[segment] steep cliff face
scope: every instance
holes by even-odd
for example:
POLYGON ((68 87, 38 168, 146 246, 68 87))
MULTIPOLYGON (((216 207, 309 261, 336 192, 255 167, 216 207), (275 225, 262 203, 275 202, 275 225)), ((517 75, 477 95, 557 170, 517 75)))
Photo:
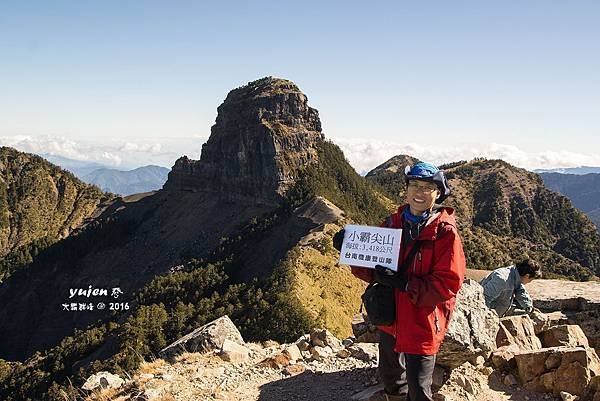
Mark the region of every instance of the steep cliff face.
POLYGON ((268 77, 250 83, 245 86, 232 90, 218 109, 218 114, 209 139, 203 146, 200 160, 191 160, 185 156, 177 160, 164 187, 168 191, 183 190, 213 192, 232 200, 247 200, 268 204, 279 203, 296 178, 299 168, 317 160, 315 145, 323 139, 318 111, 308 106, 307 98, 292 81, 268 77))

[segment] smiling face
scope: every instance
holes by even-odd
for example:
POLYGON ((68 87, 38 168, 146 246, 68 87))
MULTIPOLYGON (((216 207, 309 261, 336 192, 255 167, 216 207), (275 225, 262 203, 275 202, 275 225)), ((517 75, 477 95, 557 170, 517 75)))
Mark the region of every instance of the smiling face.
POLYGON ((417 216, 428 210, 431 210, 436 200, 440 195, 440 191, 434 183, 425 181, 414 180, 410 180, 407 187, 407 193, 406 197, 408 205, 409 205, 411 214, 417 216))

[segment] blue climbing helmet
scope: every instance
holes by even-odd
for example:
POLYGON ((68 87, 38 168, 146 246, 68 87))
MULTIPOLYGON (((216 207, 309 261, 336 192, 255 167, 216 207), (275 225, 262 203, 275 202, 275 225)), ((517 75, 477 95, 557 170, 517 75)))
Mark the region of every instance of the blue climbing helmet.
POLYGON ((444 172, 432 164, 421 162, 411 166, 406 166, 405 171, 405 177, 406 185, 411 180, 429 181, 435 183, 440 191, 440 195, 436 201, 441 204, 446 198, 450 196, 451 192, 449 185, 444 172))

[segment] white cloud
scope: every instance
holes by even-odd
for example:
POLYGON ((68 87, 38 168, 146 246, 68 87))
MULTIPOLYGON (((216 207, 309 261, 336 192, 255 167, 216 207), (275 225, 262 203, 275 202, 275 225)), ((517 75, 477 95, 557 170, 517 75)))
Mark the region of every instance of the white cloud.
POLYGON ((162 147, 160 143, 145 143, 141 144, 129 142, 127 142, 121 146, 119 150, 123 152, 131 152, 152 153, 159 153, 162 147))
MULTIPOLYGON (((364 174, 395 155, 406 154, 437 164, 482 157, 493 159, 502 159, 514 165, 528 169, 577 167, 582 165, 593 166, 600 166, 600 154, 545 150, 530 152, 524 150, 515 145, 491 143, 445 145, 418 143, 401 143, 364 139, 333 137, 332 140, 341 147, 346 157, 359 173, 364 174)), ((199 158, 202 144, 206 141, 206 137, 180 138, 171 137, 129 140, 114 138, 105 138, 94 140, 78 140, 57 136, 48 136, 14 135, 16 136, 0 136, 0 145, 10 146, 22 151, 39 154, 49 154, 81 161, 95 162, 115 168, 128 169, 150 164, 171 167, 177 158, 185 154, 194 160, 199 158)))
POLYGON ((44 153, 61 156, 77 160, 81 160, 88 161, 90 156, 80 144, 72 140, 58 136, 50 136, 46 135, 40 136, 17 135, 15 136, 4 136, 0 137, 0 144, 4 146, 9 146, 25 152, 40 154, 44 153))
POLYGON ((343 150, 346 157, 351 164, 359 173, 364 174, 394 156, 401 154, 407 154, 438 165, 461 160, 470 160, 476 157, 484 157, 490 159, 501 159, 516 166, 528 169, 547 168, 576 167, 584 165, 591 166, 600 166, 600 154, 590 154, 561 151, 542 150, 535 152, 528 152, 513 145, 493 143, 485 144, 461 144, 449 146, 435 144, 427 145, 412 143, 398 143, 363 139, 334 137, 330 139, 343 150))
POLYGON ((93 140, 76 140, 60 136, 43 135, 39 136, 25 135, 17 135, 13 136, 0 136, 0 145, 13 147, 21 151, 38 154, 46 154, 64 157, 80 161, 93 162, 110 167, 122 169, 130 169, 144 165, 153 164, 167 167, 171 167, 177 158, 185 154, 192 158, 199 158, 200 150, 202 144, 207 138, 162 138, 142 139, 135 141, 128 141, 115 138, 105 138, 93 140))
POLYGON ((101 160, 110 165, 117 166, 121 165, 122 161, 121 157, 110 152, 103 152, 102 151, 101 160))

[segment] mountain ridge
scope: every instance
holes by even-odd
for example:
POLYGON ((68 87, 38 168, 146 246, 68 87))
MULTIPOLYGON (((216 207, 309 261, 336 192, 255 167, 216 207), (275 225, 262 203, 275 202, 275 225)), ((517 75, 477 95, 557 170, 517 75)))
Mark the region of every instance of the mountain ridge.
POLYGON ((110 196, 104 193, 97 187, 87 184, 76 178, 73 174, 54 165, 37 155, 24 153, 8 147, 0 147, 0 258, 0 282, 21 265, 31 262, 33 257, 51 244, 70 235, 77 227, 85 222, 102 203, 109 200, 110 196))
MULTIPOLYGON (((511 165, 501 160, 480 159, 450 163, 444 166, 453 194, 444 204, 455 208, 458 217, 458 227, 464 242, 468 264, 473 268, 491 269, 508 263, 513 259, 522 257, 524 249, 533 257, 538 258, 543 265, 548 265, 546 272, 589 279, 600 273, 600 238, 591 221, 582 213, 572 207, 568 199, 547 189, 538 175, 511 165)), ((405 195, 403 165, 389 169, 393 162, 388 161, 365 176, 385 190, 387 195, 402 204, 405 195)), ((403 164, 408 156, 395 156, 403 164)))
MULTIPOLYGON (((0 286, 0 358, 13 360, 11 380, 0 384, 0 396, 11 390, 42 400, 60 399, 61 391, 69 391, 67 379, 103 369, 125 373, 194 327, 227 313, 248 339, 291 339, 319 324, 341 333, 349 316, 358 307, 364 283, 352 276, 347 266, 340 267, 330 238, 346 223, 376 225, 400 204, 401 198, 376 180, 377 173, 366 179, 357 174, 338 147, 323 137, 317 111, 308 106, 306 96, 290 81, 268 77, 231 91, 222 105, 199 161, 182 157, 175 164, 163 189, 154 193, 114 199, 69 237, 51 246, 0 286), (119 288, 124 294, 118 299, 131 307, 125 311, 70 312, 61 309, 72 289, 86 288, 93 283, 95 288, 119 288)), ((503 192, 506 178, 501 171, 516 172, 496 161, 490 162, 496 176, 472 186, 468 181, 478 168, 488 168, 482 160, 460 163, 448 170, 465 183, 456 186, 456 196, 475 200, 474 191, 488 209, 480 210, 474 201, 459 205, 470 220, 479 226, 465 242, 478 245, 477 238, 485 239, 488 252, 480 256, 491 268, 513 256, 505 249, 502 235, 492 233, 484 223, 497 220, 505 224, 505 203, 486 198, 486 189, 503 192)), ((526 196, 540 183, 526 181, 518 192, 527 206, 531 200, 526 196)), ((548 197, 570 211, 567 199, 548 197)), ((573 265, 575 274, 590 273, 589 269, 573 265)), ((578 264, 556 253, 558 262, 578 264)), ((404 169, 399 166, 388 173, 397 174, 404 169)), ((532 246, 521 238, 516 245, 532 246)), ((405 183, 399 175, 394 182, 405 183)))

